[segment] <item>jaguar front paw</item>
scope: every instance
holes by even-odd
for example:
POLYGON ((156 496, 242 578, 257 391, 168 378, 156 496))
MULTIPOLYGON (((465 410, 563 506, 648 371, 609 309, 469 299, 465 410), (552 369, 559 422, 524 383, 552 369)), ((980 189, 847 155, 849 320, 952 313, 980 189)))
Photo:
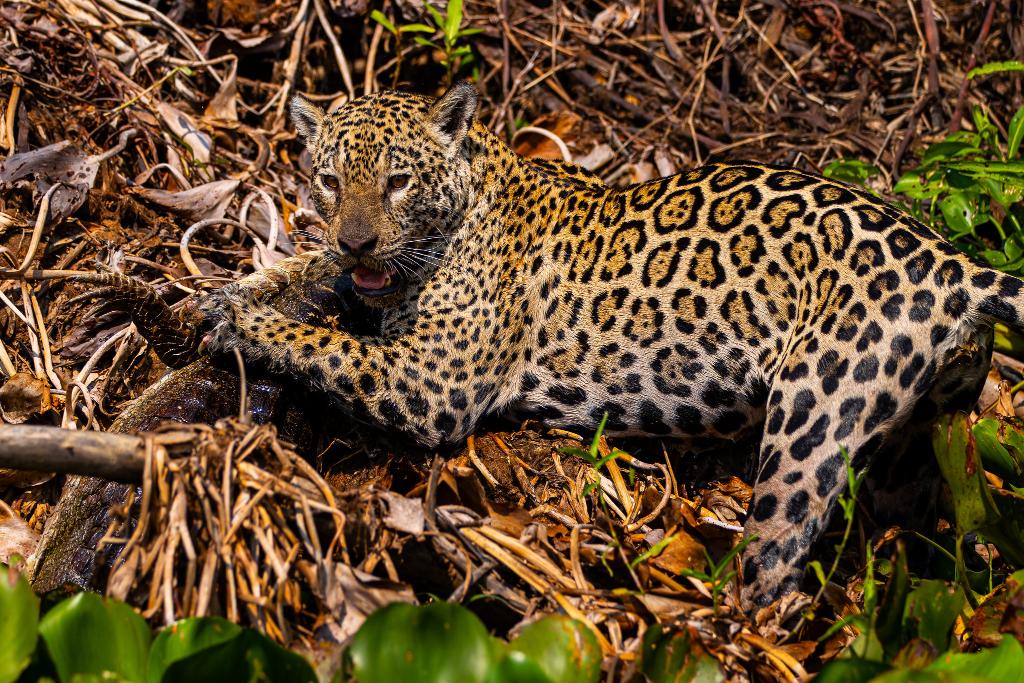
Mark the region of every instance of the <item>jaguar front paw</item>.
POLYGON ((238 349, 247 357, 263 355, 260 351, 259 334, 266 319, 279 315, 274 309, 255 298, 252 291, 238 286, 239 282, 224 287, 206 296, 199 306, 199 310, 203 314, 206 331, 203 341, 204 347, 212 353, 227 352, 238 349))

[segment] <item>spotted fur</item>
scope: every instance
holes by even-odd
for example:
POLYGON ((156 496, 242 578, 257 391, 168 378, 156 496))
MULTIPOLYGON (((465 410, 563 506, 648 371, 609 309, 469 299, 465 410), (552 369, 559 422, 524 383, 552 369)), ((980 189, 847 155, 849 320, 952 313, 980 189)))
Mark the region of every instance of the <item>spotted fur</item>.
MULTIPOLYGON (((218 326, 213 345, 268 359, 335 395, 350 414, 431 445, 462 440, 489 413, 527 411, 554 425, 590 429, 607 413, 609 433, 674 437, 695 450, 760 434, 759 467, 746 532, 758 537, 744 552, 745 605, 765 605, 797 587, 808 553, 847 484, 841 446, 859 469, 872 464, 892 486, 915 483, 924 461, 914 458, 936 413, 974 402, 986 371, 995 319, 1017 325, 1024 306, 1021 280, 978 266, 903 212, 858 189, 798 170, 757 164, 713 164, 625 189, 610 188, 575 166, 522 159, 474 119, 476 92, 462 83, 437 101, 393 91, 366 96, 327 116, 299 99, 292 113, 313 157, 313 196, 329 228, 326 248, 226 288, 206 306, 218 326), (252 294, 281 271, 293 275, 317 259, 401 273, 405 278, 396 292, 367 301, 384 308, 385 323, 379 336, 352 336, 286 320, 252 294), (373 239, 372 249, 356 257, 346 244, 373 239), (392 189, 394 174, 409 175, 401 189, 392 189)), ((935 495, 919 485, 917 496, 935 495)), ((901 496, 907 507, 920 499, 901 496)))

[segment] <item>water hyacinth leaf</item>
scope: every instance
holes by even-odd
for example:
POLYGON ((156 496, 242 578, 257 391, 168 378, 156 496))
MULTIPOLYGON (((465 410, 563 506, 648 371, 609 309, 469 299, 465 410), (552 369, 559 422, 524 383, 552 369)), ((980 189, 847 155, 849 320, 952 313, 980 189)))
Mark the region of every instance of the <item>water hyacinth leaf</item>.
POLYGON ((391 604, 372 614, 354 636, 346 652, 346 665, 353 677, 361 683, 388 683, 420 680, 441 683, 484 683, 489 671, 501 657, 500 644, 491 637, 477 617, 461 606, 442 602, 436 602, 422 607, 401 603, 391 604))
POLYGON ((29 663, 36 646, 39 606, 39 602, 25 578, 19 574, 0 565, 0 683, 10 683, 16 680, 29 663))
POLYGON ((959 588, 950 592, 945 583, 937 580, 923 580, 910 594, 906 603, 904 618, 905 629, 916 631, 919 638, 929 642, 936 650, 941 651, 948 649, 951 643, 953 624, 964 606, 965 598, 959 588))
POLYGON ((521 653, 538 665, 553 683, 584 683, 598 680, 600 676, 602 656, 601 648, 595 636, 583 623, 561 615, 552 615, 543 618, 525 627, 517 638, 509 643, 510 650, 521 653))
POLYGON ((44 616, 38 629, 61 680, 70 681, 75 674, 101 676, 112 674, 132 683, 145 683, 147 671, 146 666, 150 643, 150 629, 144 620, 128 605, 114 600, 104 599, 95 594, 84 592, 64 600, 44 616))
POLYGON ((903 194, 914 200, 923 200, 932 199, 948 188, 946 184, 939 174, 928 174, 918 171, 910 171, 902 176, 892 190, 896 193, 903 194))
POLYGON ((889 669, 889 666, 881 662, 854 657, 832 660, 814 678, 815 683, 864 683, 874 680, 889 669))
POLYGON ((484 683, 555 683, 545 673, 541 667, 521 652, 512 651, 491 668, 484 683))
POLYGON ((1010 261, 1015 261, 1021 258, 1021 257, 1024 252, 1019 242, 1014 236, 1006 240, 1004 251, 1010 261))
POLYGON ((890 662, 893 667, 899 669, 911 669, 916 670, 924 668, 937 657, 938 651, 930 642, 920 638, 912 638, 893 656, 890 662))
POLYGON ((175 662, 215 647, 237 637, 241 632, 241 627, 222 618, 208 617, 184 619, 162 630, 153 641, 148 662, 148 680, 155 683, 162 680, 166 669, 175 662))
MULTIPOLYGON (((205 633, 201 639, 207 646, 168 664, 159 680, 168 683, 183 681, 190 683, 223 683, 227 681, 238 681, 242 683, 273 683, 277 681, 287 681, 291 683, 316 683, 317 677, 309 663, 301 656, 284 648, 257 631, 250 629, 240 629, 237 634, 218 643, 212 643, 216 638, 215 633, 205 633)), ((159 683, 151 678, 149 683, 159 683)))
MULTIPOLYGON (((997 647, 975 653, 966 654, 949 652, 941 655, 925 669, 929 672, 947 672, 961 676, 970 675, 986 680, 1002 683, 1024 683, 1024 648, 1015 638, 1008 636, 1003 638, 997 647)), ((950 680, 968 680, 954 678, 950 680)))
POLYGON ((638 670, 651 683, 685 683, 689 682, 712 683, 723 681, 724 677, 715 659, 706 653, 701 645, 694 642, 688 631, 670 631, 657 624, 648 629, 644 636, 638 670))

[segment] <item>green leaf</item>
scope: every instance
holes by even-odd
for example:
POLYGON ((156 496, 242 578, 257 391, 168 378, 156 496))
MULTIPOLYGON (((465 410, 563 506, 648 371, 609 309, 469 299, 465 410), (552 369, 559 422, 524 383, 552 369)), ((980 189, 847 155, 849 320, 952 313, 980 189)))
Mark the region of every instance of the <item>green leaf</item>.
MULTIPOLYGON (((158 650, 155 642, 153 655, 161 659, 150 664, 150 674, 159 673, 160 678, 150 677, 149 683, 175 683, 182 681, 189 683, 224 683, 229 680, 244 683, 273 683, 277 681, 286 681, 298 683, 316 683, 317 677, 309 663, 301 656, 282 647, 258 631, 240 628, 221 619, 187 619, 190 623, 179 641, 182 630, 171 634, 158 650)), ((172 630, 176 626, 171 626, 158 636, 172 630)))
POLYGON ((876 627, 872 633, 876 635, 887 657, 891 658, 905 642, 903 635, 903 621, 910 582, 905 549, 902 545, 899 549, 893 568, 893 573, 886 585, 884 593, 879 604, 876 627))
POLYGON ((995 323, 993 327, 994 334, 993 349, 1000 352, 1005 353, 1017 359, 1024 359, 1024 336, 1016 331, 1009 328, 1004 323, 995 323))
POLYGON ((964 606, 965 598, 960 588, 950 592, 944 582, 936 580, 923 580, 907 598, 904 620, 906 627, 915 627, 918 637, 929 642, 938 652, 950 648, 953 624, 964 606))
POLYGON ((808 568, 812 570, 819 583, 822 587, 826 586, 827 582, 824 570, 821 562, 817 560, 814 560, 807 563, 808 568))
POLYGON ((648 629, 644 636, 640 657, 639 670, 650 683, 711 683, 725 680, 717 661, 705 652, 699 643, 693 642, 688 631, 670 631, 658 623, 648 629))
POLYGON ((856 159, 839 159, 830 163, 822 172, 825 177, 832 178, 839 181, 861 186, 870 178, 876 176, 881 172, 878 167, 856 159))
POLYGON ((443 30, 446 24, 446 20, 444 16, 435 8, 428 2, 425 6, 439 29, 443 30))
POLYGON ((934 178, 917 169, 906 173, 902 176, 893 188, 894 193, 903 194, 914 200, 932 199, 946 189, 946 183, 940 178, 934 178))
POLYGON ((472 683, 485 681, 488 672, 499 659, 501 645, 489 635, 481 622, 470 612, 461 606, 444 602, 436 602, 422 607, 401 603, 393 603, 372 614, 354 636, 346 653, 352 675, 361 683, 401 683, 407 681, 429 681, 439 683, 472 683))
POLYGON ((630 568, 635 568, 652 557, 656 557, 669 545, 677 538, 678 534, 674 534, 669 536, 664 537, 645 551, 641 553, 629 563, 630 568))
POLYGON ((974 198, 965 193, 956 192, 950 194, 939 201, 939 208, 948 226, 954 233, 963 234, 972 232, 977 224, 976 215, 977 211, 976 202, 974 198))
POLYGON ((981 154, 982 150, 972 143, 946 140, 929 146, 922 158, 921 165, 925 166, 929 166, 938 161, 943 161, 967 154, 972 153, 981 154))
POLYGON ((933 672, 906 668, 891 670, 872 679, 872 683, 999 683, 988 678, 965 673, 933 672))
POLYGON ((888 665, 883 663, 859 658, 850 657, 850 658, 837 659, 826 664, 814 679, 815 683, 865 683, 872 680, 889 669, 888 665))
POLYGON ((370 18, 378 23, 391 33, 397 35, 398 31, 393 23, 380 11, 375 9, 370 14, 370 18))
POLYGON ((1012 424, 991 418, 985 418, 976 422, 972 429, 982 463, 985 469, 1005 479, 1020 481, 1024 464, 1024 434, 1012 424))
POLYGON ((1004 683, 1024 683, 1024 649, 1018 641, 1011 636, 1005 636, 997 647, 971 654, 947 653, 940 655, 926 670, 934 672, 954 672, 958 674, 967 673, 989 680, 1004 683))
POLYGON ((462 38, 482 33, 485 29, 478 27, 473 27, 460 30, 456 35, 456 38, 462 38))
POLYGON ((598 682, 601 672, 602 651, 596 637, 583 623, 561 615, 550 615, 523 628, 519 636, 509 644, 510 651, 521 653, 537 664, 553 683, 598 682))
POLYGON ((150 642, 150 629, 144 620, 129 606, 118 601, 101 598, 93 593, 83 592, 61 602, 46 614, 41 621, 38 628, 61 681, 70 681, 75 674, 102 676, 108 672, 133 683, 144 683, 146 679, 146 665, 150 642))
POLYGON ((984 536, 990 541, 995 544, 1004 560, 1014 567, 1024 567, 1024 496, 1009 490, 996 489, 991 492, 999 517, 998 522, 986 526, 981 529, 984 536))
POLYGON ((485 683, 553 683, 551 679, 547 676, 539 665, 520 652, 510 652, 495 665, 488 673, 485 683))
POLYGON ((1021 107, 1015 114, 1011 120, 1008 129, 1008 138, 1007 145, 1008 151, 1007 158, 1011 160, 1017 157, 1021 144, 1024 139, 1024 107, 1021 107))
POLYGON ((1024 62, 1013 60, 1010 61, 996 62, 989 63, 973 69, 966 75, 968 80, 981 76, 989 75, 994 73, 1011 72, 1019 72, 1024 71, 1024 62))
POLYGON ((948 168, 978 175, 987 175, 997 177, 1004 177, 1012 182, 1024 182, 1024 161, 985 161, 971 160, 950 162, 948 168))
POLYGON ((398 30, 402 33, 416 32, 433 33, 437 30, 435 28, 422 23, 413 23, 401 26, 398 30))
POLYGON ((463 12, 462 13, 463 0, 449 0, 446 10, 446 22, 444 27, 445 37, 449 43, 453 43, 462 24, 463 12))
POLYGON ((207 617, 209 618, 190 618, 182 620, 162 630, 153 642, 148 661, 148 680, 152 683, 161 681, 167 668, 175 662, 220 645, 238 636, 242 630, 238 625, 221 618, 207 617))
POLYGON ((439 45, 434 42, 422 37, 417 35, 413 38, 416 43, 420 45, 427 46, 431 47, 435 49, 441 49, 439 45))
POLYGON ((39 601, 26 580, 18 573, 0 564, 0 683, 8 683, 17 680, 22 671, 29 665, 36 646, 39 608, 39 601))
POLYGON ((988 263, 990 265, 995 268, 1002 268, 1009 262, 1004 252, 992 250, 984 250, 979 253, 988 263))

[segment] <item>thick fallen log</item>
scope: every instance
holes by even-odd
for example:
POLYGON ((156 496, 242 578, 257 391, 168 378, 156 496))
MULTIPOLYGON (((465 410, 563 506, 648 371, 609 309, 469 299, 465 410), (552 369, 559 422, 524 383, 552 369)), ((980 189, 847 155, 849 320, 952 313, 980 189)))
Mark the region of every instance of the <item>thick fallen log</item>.
POLYGON ((44 426, 6 426, 0 429, 0 467, 22 470, 42 471, 93 476, 109 480, 134 483, 140 481, 144 467, 146 442, 144 438, 126 434, 85 431, 76 431, 44 426))

